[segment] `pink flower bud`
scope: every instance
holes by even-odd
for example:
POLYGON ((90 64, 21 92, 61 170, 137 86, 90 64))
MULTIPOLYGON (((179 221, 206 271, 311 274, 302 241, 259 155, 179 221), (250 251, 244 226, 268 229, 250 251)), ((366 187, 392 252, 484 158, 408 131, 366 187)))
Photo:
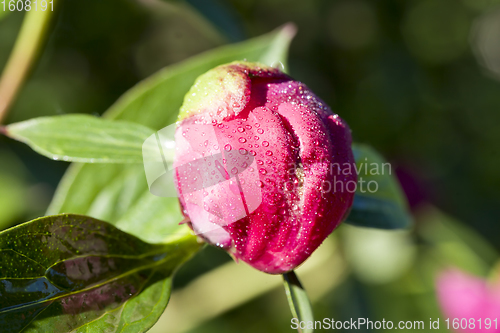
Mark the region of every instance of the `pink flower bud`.
POLYGON ((236 258, 244 261, 261 271, 273 274, 288 272, 303 262, 341 222, 352 204, 356 182, 350 131, 346 123, 336 115, 306 86, 274 68, 248 62, 234 62, 211 70, 199 77, 187 95, 181 109, 176 133, 175 180, 184 213, 194 231, 211 243, 226 249, 236 258))
POLYGON ((442 272, 439 276, 436 283, 438 300, 445 318, 450 318, 450 327, 455 327, 454 331, 468 333, 478 333, 483 332, 496 333, 500 332, 500 281, 490 284, 485 280, 465 273, 457 269, 453 269, 442 272))

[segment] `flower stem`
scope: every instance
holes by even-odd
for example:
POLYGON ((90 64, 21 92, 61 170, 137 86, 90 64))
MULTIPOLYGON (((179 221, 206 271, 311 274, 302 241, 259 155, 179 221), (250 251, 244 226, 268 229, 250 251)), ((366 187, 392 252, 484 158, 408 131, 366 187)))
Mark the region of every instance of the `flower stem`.
MULTIPOLYGON (((48 7, 44 12, 39 7, 37 11, 33 8, 26 13, 18 36, 13 49, 1 76, 0 81, 0 123, 3 122, 11 106, 22 86, 45 40, 45 36, 52 16, 54 12, 48 7)), ((55 4, 57 0, 52 0, 55 4)))
MULTIPOLYGON (((294 271, 290 271, 290 272, 283 274, 284 285, 290 309, 294 318, 299 322, 313 322, 314 320, 311 303, 307 294, 305 290, 294 271)), ((300 325, 296 328, 299 333, 311 333, 314 331, 307 327, 303 329, 300 325)))

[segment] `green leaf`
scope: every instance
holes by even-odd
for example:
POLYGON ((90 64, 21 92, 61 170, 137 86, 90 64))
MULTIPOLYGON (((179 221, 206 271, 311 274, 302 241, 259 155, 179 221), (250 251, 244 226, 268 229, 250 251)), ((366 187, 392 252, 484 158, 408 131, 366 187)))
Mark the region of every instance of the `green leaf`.
POLYGON ((236 44, 225 46, 200 54, 180 63, 167 67, 141 82, 124 94, 107 112, 106 116, 112 119, 118 119, 132 121, 157 130, 174 123, 186 93, 193 84, 196 78, 207 71, 217 66, 237 60, 258 61, 270 65, 277 61, 286 63, 287 47, 293 37, 294 30, 289 24, 278 30, 260 37, 236 44))
POLYGON ((0 171, 0 230, 12 225, 16 218, 17 218, 23 213, 26 208, 26 204, 25 201, 27 192, 26 185, 23 181, 18 178, 11 175, 5 174, 0 171))
POLYGON ((68 212, 87 215, 108 221, 124 231, 132 234, 146 241, 156 243, 185 233, 188 227, 179 223, 183 219, 177 198, 164 198, 155 196, 149 192, 142 165, 96 164, 72 164, 62 180, 57 191, 65 190, 65 196, 58 192, 52 202, 48 214, 56 214, 64 212, 68 212))
MULTIPOLYGON (((283 274, 284 284, 285 289, 289 305, 293 316, 300 322, 314 322, 314 318, 312 309, 310 301, 304 288, 303 288, 294 271, 293 271, 283 274)), ((314 331, 310 328, 301 329, 299 325, 298 332, 303 333, 309 333, 314 331)))
POLYGON ((18 332, 103 332, 112 328, 112 332, 145 332, 154 324, 166 306, 170 295, 171 277, 175 269, 200 247, 195 238, 190 236, 160 245, 151 245, 121 231, 108 223, 80 215, 60 215, 36 219, 0 233, 0 326, 5 333, 18 332))
MULTIPOLYGON (((114 224, 119 228, 149 242, 159 242, 184 231, 187 226, 177 224, 183 219, 177 198, 163 198, 154 196, 149 192, 142 166, 110 164, 72 164, 60 184, 47 214, 56 214, 66 212, 82 214, 103 219, 114 224)), ((105 113, 104 118, 129 121, 158 130, 168 125, 175 123, 179 109, 182 104, 184 96, 198 76, 216 66, 236 60, 260 61, 265 54, 270 59, 270 51, 277 52, 276 43, 286 46, 283 42, 286 35, 289 40, 294 36, 289 31, 289 27, 285 27, 260 37, 240 43, 222 47, 204 53, 177 64, 167 67, 138 84, 127 92, 105 113)), ((282 50, 275 60, 283 62, 286 52, 282 50)))
POLYGON ((39 153, 52 159, 76 162, 93 163, 142 163, 142 146, 144 142, 154 131, 144 126, 130 122, 104 119, 86 115, 65 115, 59 116, 35 118, 5 127, 4 132, 7 136, 27 144, 39 153))
POLYGON ((295 35, 297 29, 295 25, 291 24, 288 24, 283 27, 279 33, 275 38, 273 42, 265 53, 261 55, 259 61, 264 64, 275 66, 280 64, 283 66, 281 70, 288 74, 288 55, 289 47, 291 43, 292 39, 295 35))
POLYGON ((396 178, 392 173, 392 166, 382 158, 383 157, 370 147, 365 145, 354 144, 353 148, 358 176, 358 184, 351 212, 347 218, 346 223, 358 226, 385 229, 395 229, 406 228, 411 225, 412 221, 405 197, 396 178))
POLYGON ((23 163, 13 154, 7 150, 0 150, 0 208, 0 230, 2 230, 13 225, 17 219, 22 217, 22 215, 27 213, 28 210, 34 206, 27 198, 29 194, 29 185, 26 179, 27 172, 24 167, 23 163))

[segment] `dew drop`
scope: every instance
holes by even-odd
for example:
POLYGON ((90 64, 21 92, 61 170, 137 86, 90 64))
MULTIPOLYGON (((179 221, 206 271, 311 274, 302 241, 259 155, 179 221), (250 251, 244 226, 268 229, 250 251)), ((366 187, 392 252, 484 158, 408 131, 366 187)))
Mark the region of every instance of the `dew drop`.
POLYGON ((262 169, 259 170, 260 174, 264 175, 268 173, 267 172, 266 170, 262 168, 262 169))
POLYGON ((237 128, 238 132, 242 133, 246 130, 242 127, 239 127, 237 128))
POLYGON ((260 128, 258 130, 257 128, 257 132, 260 134, 263 134, 264 132, 264 130, 260 128))
POLYGON ((238 141, 241 143, 245 143, 247 140, 245 138, 241 137, 240 137, 238 141))
POLYGON ((265 141, 263 141, 262 144, 262 146, 267 147, 269 146, 269 142, 265 141))
POLYGON ((272 151, 268 150, 266 153, 267 156, 272 156, 273 155, 272 151))
POLYGON ((227 151, 231 151, 232 148, 230 144, 226 144, 224 147, 225 150, 227 151))

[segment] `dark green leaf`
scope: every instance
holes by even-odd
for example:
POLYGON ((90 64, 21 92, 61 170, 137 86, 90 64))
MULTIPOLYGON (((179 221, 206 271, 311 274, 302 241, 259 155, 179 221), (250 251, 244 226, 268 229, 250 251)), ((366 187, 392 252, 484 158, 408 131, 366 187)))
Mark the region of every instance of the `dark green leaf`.
POLYGON ((406 228, 411 225, 412 219, 408 209, 406 199, 392 170, 392 166, 383 159, 383 157, 370 147, 365 145, 353 144, 353 150, 358 171, 358 184, 351 212, 347 218, 346 223, 358 226, 387 229, 393 229, 406 228))
MULTIPOLYGON (((294 272, 294 270, 283 275, 285 289, 289 305, 293 316, 300 322, 314 322, 314 318, 311 305, 309 299, 305 290, 298 279, 298 278, 294 272)), ((313 330, 309 328, 301 329, 299 325, 298 331, 301 333, 306 333, 313 332, 313 330)))
POLYGON ((60 215, 41 218, 15 227, 0 233, 0 326, 3 332, 105 332, 144 332, 152 326, 163 311, 169 299, 171 278, 175 269, 199 248, 196 239, 190 235, 162 245, 151 245, 121 231, 107 223, 84 216, 74 215, 60 215))
MULTIPOLYGON (((149 192, 142 166, 109 164, 72 164, 59 186, 49 209, 48 214, 68 212, 88 215, 111 222, 121 229, 149 242, 158 242, 171 235, 182 231, 188 227, 177 225, 182 218, 177 198, 163 198, 154 196, 149 192)), ((263 36, 240 43, 219 48, 194 57, 178 64, 167 67, 129 90, 107 111, 104 117, 111 119, 131 121, 158 130, 175 122, 185 94, 199 75, 216 66, 236 60, 258 61, 264 56, 275 61, 285 62, 286 51, 280 50, 276 45, 286 48, 288 44, 283 41, 293 38, 293 29, 286 25, 284 28, 263 36), (277 54, 275 60, 270 54, 277 54)))
POLYGON ((142 163, 142 146, 144 141, 155 132, 144 126, 135 123, 123 121, 113 121, 86 115, 65 115, 59 116, 34 118, 26 121, 9 125, 5 129, 5 134, 12 138, 27 144, 39 153, 52 159, 76 162, 93 163, 142 163))

